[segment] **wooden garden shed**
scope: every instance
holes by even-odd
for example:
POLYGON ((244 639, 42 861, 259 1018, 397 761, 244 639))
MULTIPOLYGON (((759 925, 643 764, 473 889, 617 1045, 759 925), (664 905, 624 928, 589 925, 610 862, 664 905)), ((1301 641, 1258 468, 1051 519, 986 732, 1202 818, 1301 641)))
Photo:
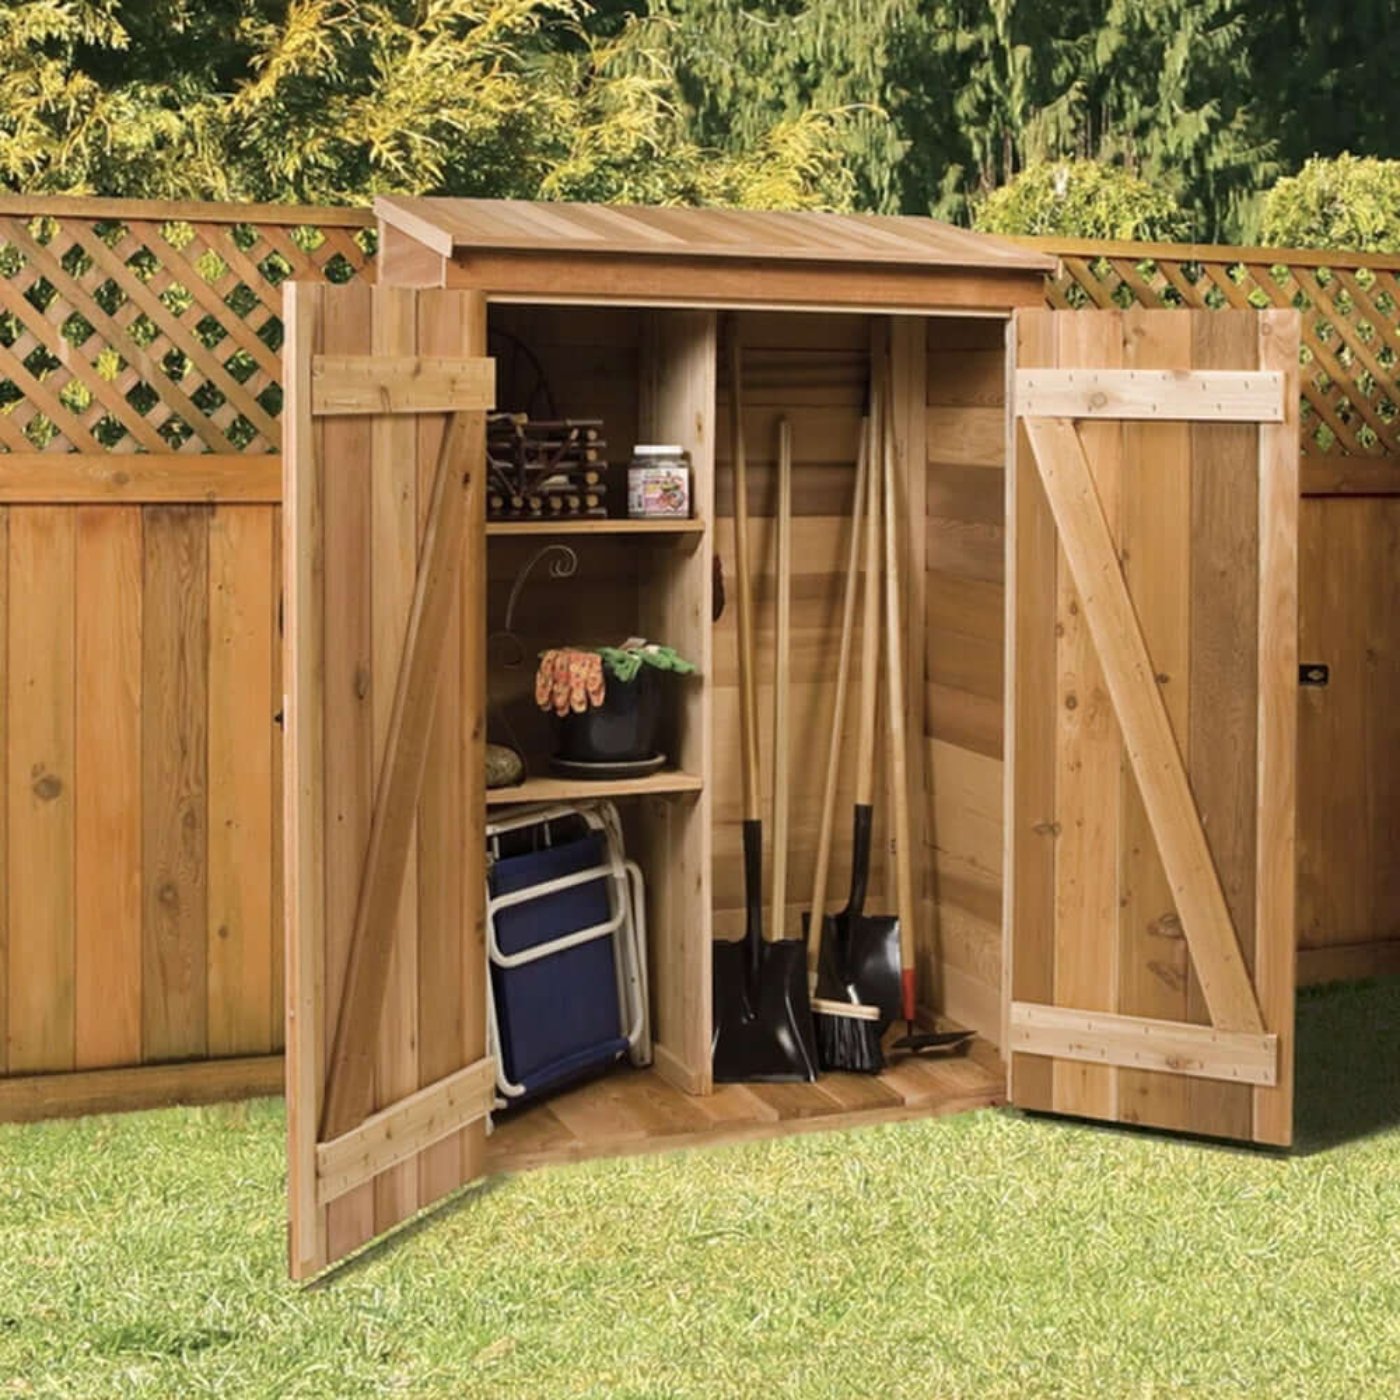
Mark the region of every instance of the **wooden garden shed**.
POLYGON ((731 568, 733 500, 721 366, 730 344, 742 343, 760 636, 771 628, 771 523, 778 419, 792 424, 795 470, 792 890, 809 882, 822 774, 809 762, 830 723, 850 485, 872 356, 892 374, 911 731, 922 1000, 1005 1047, 1012 1100, 1023 1107, 1283 1145, 1290 1140, 1294 942, 1299 322, 1294 311, 1044 311, 1047 255, 928 220, 381 198, 379 285, 288 287, 284 485, 289 1180, 293 1274, 307 1276, 486 1170, 753 1133, 913 1116, 995 1098, 994 1056, 796 1086, 713 1086, 710 1071, 710 943, 741 931, 737 693, 731 608, 716 614, 714 555, 731 568), (617 798, 646 881, 655 1067, 572 1092, 486 1137, 493 1081, 484 1028, 483 832, 489 806, 597 794, 617 798), (533 776, 520 789, 485 790, 481 754, 488 729, 506 715, 528 756, 543 743, 524 717, 530 655, 603 617, 619 632, 661 636, 700 665, 669 740, 676 767, 648 778, 587 785, 533 776), (486 521, 484 411, 526 408, 537 394, 568 415, 604 418, 617 454, 642 441, 683 444, 694 470, 692 519, 486 521), (985 980, 966 976, 969 906, 1006 933, 985 980))

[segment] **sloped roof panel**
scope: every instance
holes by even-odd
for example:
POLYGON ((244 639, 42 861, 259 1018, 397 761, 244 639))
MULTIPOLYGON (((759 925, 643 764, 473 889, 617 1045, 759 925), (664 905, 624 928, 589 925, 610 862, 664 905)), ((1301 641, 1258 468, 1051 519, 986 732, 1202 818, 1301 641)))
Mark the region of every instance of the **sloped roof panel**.
POLYGON ((375 203, 380 218, 445 256, 471 250, 600 254, 697 259, 740 259, 785 262, 886 264, 1044 273, 1055 268, 1053 257, 991 236, 964 230, 930 218, 852 214, 569 204, 506 200, 381 196, 375 203))

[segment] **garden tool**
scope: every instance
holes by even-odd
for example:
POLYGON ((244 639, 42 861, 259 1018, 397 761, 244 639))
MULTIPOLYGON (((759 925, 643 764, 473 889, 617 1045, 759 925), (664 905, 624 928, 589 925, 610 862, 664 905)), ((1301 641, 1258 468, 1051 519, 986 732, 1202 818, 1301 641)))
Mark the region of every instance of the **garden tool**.
POLYGON ((716 940, 713 945, 713 1019, 712 1062, 715 1081, 813 1081, 817 1073, 817 1058, 806 972, 805 940, 763 938, 762 823, 760 812, 757 695, 754 653, 746 461, 742 417, 742 350, 737 335, 731 337, 730 369, 731 383, 730 403, 735 505, 735 586, 738 640, 745 902, 745 934, 740 941, 716 940))
MULTIPOLYGON (((810 941, 809 954, 815 955, 819 941, 810 938, 813 928, 821 929, 825 908, 854 630, 856 600, 860 582, 860 547, 870 453, 870 420, 862 419, 856 466, 839 651, 828 751, 825 786, 818 833, 812 896, 804 930, 810 941)), ((840 999, 813 998, 819 1061, 823 1069, 873 1073, 883 1068, 878 1007, 849 1002, 845 994, 849 979, 842 954, 834 954, 841 966, 832 968, 827 990, 843 992, 840 999)), ((815 980, 818 970, 813 957, 812 974, 815 980)))
POLYGON ((877 393, 873 401, 866 483, 864 586, 856 765, 856 798, 853 814, 851 882, 846 908, 822 918, 816 996, 823 1001, 877 1007, 880 1017, 874 1024, 881 1035, 900 1010, 899 920, 889 916, 865 914, 864 906, 868 887, 873 821, 874 760, 880 637, 881 479, 878 467, 884 430, 881 399, 877 393))

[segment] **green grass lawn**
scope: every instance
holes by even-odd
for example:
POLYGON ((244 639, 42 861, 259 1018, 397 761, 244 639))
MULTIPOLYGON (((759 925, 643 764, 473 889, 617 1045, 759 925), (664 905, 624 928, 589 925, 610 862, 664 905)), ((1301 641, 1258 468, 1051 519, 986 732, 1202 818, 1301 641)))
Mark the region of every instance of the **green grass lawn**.
POLYGON ((917 1124, 537 1172, 472 1191, 313 1289, 284 1281, 282 1110, 277 1101, 0 1129, 0 1396, 781 1396, 1389 1396, 1400 1393, 1400 1125, 1396 1047, 1400 986, 1376 986, 1304 1003, 1301 1054, 1305 1152, 1289 1158, 987 1112, 917 1124))

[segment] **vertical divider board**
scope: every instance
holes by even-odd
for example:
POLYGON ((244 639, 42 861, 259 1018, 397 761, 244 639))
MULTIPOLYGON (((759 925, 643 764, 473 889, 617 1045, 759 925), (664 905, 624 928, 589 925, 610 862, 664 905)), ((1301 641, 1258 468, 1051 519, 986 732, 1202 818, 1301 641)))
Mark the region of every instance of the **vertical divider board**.
POLYGON ((1297 315, 1291 312, 1017 312, 1008 347, 1012 455, 1008 474, 1006 975, 1010 1097, 1019 1107, 1278 1145, 1291 1141, 1297 644, 1297 315))
POLYGON ((284 463, 285 879, 290 1266, 294 1278, 314 1274, 478 1175, 495 1071, 485 1047, 483 752, 484 391, 480 374, 444 382, 413 359, 479 359, 485 352, 482 298, 456 291, 289 284, 285 304, 288 411, 284 463), (384 849, 405 851, 395 915, 386 920, 366 915, 395 860, 384 849), (369 1075, 361 1096, 344 1047, 369 1075), (358 364, 320 362, 319 356, 353 357, 358 364), (340 1090, 341 1112, 327 1110, 340 1090))
POLYGON ((703 546, 690 548, 665 540, 643 546, 651 554, 641 575, 638 617, 642 634, 673 646, 697 667, 698 675, 685 680, 676 733, 666 736, 669 757, 682 769, 706 781, 699 793, 649 800, 634 833, 640 839, 639 860, 647 881, 648 949, 655 1017, 654 1063, 661 1076, 690 1094, 711 1091, 711 777, 713 656, 711 536, 714 526, 714 479, 718 354, 716 314, 712 311, 656 309, 645 315, 641 359, 640 430, 645 441, 680 444, 689 453, 692 471, 692 515, 707 527, 703 546))

